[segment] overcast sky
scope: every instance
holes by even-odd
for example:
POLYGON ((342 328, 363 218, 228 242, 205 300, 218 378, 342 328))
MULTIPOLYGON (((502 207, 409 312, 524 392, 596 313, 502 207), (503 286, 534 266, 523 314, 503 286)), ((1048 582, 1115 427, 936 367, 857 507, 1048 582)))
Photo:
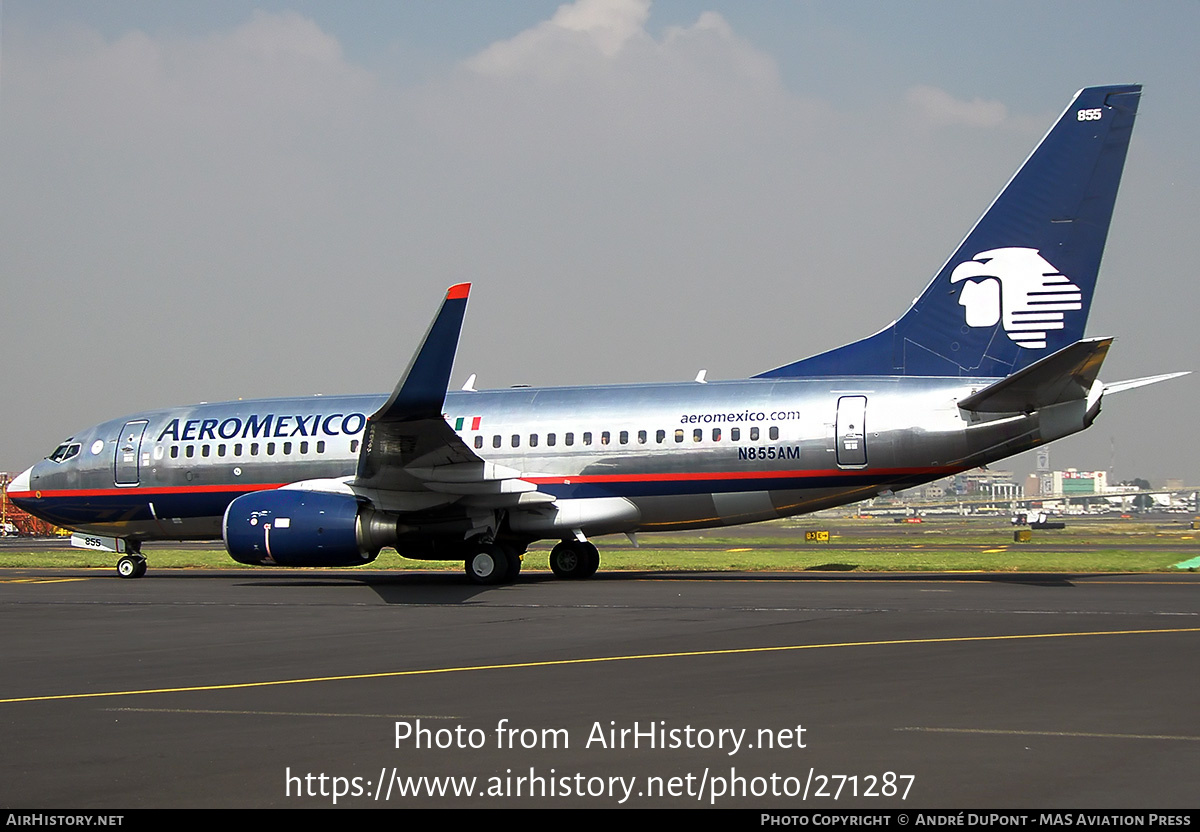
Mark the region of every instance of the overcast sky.
MULTIPOLYGON (((691 379, 703 367, 711 379, 744 377, 877 331, 904 311, 1082 85, 1137 82, 1145 88, 1088 331, 1118 337, 1101 376, 1108 381, 1199 367, 1200 279, 1196 263, 1200 201, 1200 2, 753 2, 650 0, 395 2, 63 2, 0 0, 0 313, 5 349, 0 470, 20 471, 77 429, 142 409, 243 397, 391 391, 448 284, 474 282, 453 383, 475 372, 482 387, 691 379)), ((1113 477, 1200 481, 1200 375, 1110 397, 1096 426, 1051 448, 1054 467, 1111 468, 1113 477)))

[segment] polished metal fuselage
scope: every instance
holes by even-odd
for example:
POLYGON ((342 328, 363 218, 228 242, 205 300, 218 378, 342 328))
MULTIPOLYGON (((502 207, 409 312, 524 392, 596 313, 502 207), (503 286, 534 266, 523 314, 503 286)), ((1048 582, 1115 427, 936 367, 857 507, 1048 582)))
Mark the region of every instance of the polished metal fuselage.
MULTIPOLYGON (((590 533, 651 531, 749 523, 809 512, 907 488, 1020 452, 1058 436, 1042 437, 1037 413, 982 416, 961 410, 957 403, 996 379, 867 376, 859 377, 514 389, 448 393, 444 416, 470 449, 486 461, 520 472, 520 479, 560 501, 614 496, 636 505, 636 514, 592 529, 590 533)), ((81 450, 63 463, 44 460, 30 469, 25 506, 40 516, 76 531, 142 540, 219 538, 223 510, 239 495, 303 481, 348 478, 355 474, 364 422, 387 398, 381 395, 236 401, 146 412, 99 424, 70 438, 81 450)))

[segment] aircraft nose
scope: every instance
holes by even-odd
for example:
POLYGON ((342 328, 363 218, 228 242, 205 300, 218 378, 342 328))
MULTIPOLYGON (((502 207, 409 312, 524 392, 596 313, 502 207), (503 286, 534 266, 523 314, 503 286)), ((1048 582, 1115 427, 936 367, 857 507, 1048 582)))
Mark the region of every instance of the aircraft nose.
POLYGON ((30 491, 31 474, 33 467, 31 466, 11 480, 6 490, 9 497, 14 499, 27 496, 30 491))

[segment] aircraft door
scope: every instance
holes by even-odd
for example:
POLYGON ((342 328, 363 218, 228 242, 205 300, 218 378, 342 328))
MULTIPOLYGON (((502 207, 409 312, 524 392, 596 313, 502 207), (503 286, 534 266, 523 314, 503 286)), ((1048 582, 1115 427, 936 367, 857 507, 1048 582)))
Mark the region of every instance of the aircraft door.
POLYGON ((863 396, 843 396, 838 399, 836 421, 836 455, 838 465, 842 467, 863 467, 867 465, 867 455, 865 422, 867 398, 863 396))
POLYGON ((114 463, 114 476, 116 485, 130 486, 139 484, 140 470, 139 464, 143 435, 147 426, 148 422, 144 420, 126 422, 116 443, 114 463))

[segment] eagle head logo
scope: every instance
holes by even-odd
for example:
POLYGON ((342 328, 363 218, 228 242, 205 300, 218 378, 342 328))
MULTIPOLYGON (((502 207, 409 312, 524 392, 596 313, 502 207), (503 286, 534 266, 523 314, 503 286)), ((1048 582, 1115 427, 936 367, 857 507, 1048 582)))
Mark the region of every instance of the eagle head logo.
POLYGON ((971 327, 989 327, 1001 322, 1008 337, 1023 348, 1045 349, 1047 331, 1064 329, 1064 313, 1083 309, 1081 289, 1032 248, 1008 247, 985 251, 955 267, 949 280, 952 284, 965 281, 958 303, 965 308, 966 324, 971 327))

